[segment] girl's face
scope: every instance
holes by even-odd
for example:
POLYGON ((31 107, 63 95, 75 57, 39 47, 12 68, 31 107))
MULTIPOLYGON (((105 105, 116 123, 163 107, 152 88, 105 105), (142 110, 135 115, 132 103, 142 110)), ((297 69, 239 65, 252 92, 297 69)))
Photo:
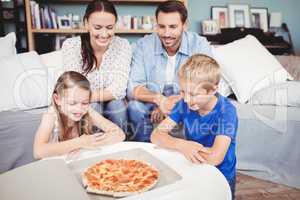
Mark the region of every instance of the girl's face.
POLYGON ((72 87, 74 88, 70 88, 63 91, 63 94, 54 94, 54 99, 59 108, 59 112, 64 114, 68 119, 73 121, 76 122, 80 120, 87 112, 89 107, 90 95, 90 91, 77 87, 72 87))
POLYGON ((115 33, 115 29, 116 19, 114 15, 110 13, 106 12, 93 12, 85 22, 85 26, 88 31, 90 35, 92 47, 105 48, 107 48, 111 41, 115 33))

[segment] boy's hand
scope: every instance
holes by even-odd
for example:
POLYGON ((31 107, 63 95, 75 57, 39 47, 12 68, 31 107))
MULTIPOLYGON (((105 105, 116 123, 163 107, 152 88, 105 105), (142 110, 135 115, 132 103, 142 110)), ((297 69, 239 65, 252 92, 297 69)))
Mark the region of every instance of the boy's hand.
POLYGON ((200 151, 202 153, 209 154, 211 153, 209 149, 205 148, 202 144, 192 141, 185 141, 183 140, 179 142, 178 146, 178 150, 189 160, 194 163, 198 164, 203 163, 207 163, 207 162, 202 155, 201 157, 200 151))

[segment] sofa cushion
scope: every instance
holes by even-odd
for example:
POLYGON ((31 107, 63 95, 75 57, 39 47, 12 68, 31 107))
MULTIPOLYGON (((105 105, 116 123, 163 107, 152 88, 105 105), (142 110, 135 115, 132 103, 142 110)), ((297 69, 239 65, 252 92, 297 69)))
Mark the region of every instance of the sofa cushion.
POLYGON ((287 82, 278 84, 262 89, 258 91, 251 97, 250 102, 251 104, 266 105, 287 106, 300 107, 300 82, 293 81, 289 81, 287 82))
POLYGON ((2 94, 0 104, 0 111, 15 109, 17 110, 22 109, 27 109, 40 107, 48 105, 51 91, 49 90, 48 83, 48 76, 47 69, 43 65, 39 55, 35 52, 30 52, 11 56, 0 59, 0 73, 5 74, 0 80, 0 89, 2 94))

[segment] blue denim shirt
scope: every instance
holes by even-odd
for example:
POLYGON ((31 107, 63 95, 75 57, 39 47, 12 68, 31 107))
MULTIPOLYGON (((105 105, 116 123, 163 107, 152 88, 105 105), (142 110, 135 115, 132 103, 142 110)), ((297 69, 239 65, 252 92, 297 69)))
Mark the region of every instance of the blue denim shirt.
MULTIPOLYGON (((154 92, 162 93, 165 83, 167 59, 168 59, 166 50, 164 49, 157 33, 153 33, 142 38, 137 41, 133 53, 131 68, 127 92, 128 97, 132 99, 132 92, 135 87, 140 85, 144 85, 150 90, 154 92)), ((178 79, 177 74, 180 67, 189 57, 195 54, 200 53, 210 56, 212 56, 211 48, 209 44, 205 38, 200 36, 196 33, 190 32, 183 32, 181 44, 177 53, 175 65, 175 84, 174 93, 179 93, 178 79)))

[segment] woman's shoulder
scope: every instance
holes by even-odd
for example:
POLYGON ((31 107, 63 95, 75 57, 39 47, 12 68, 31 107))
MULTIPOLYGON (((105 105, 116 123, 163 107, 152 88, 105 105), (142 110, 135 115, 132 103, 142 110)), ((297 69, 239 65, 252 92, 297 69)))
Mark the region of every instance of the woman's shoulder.
POLYGON ((63 42, 62 47, 63 48, 76 48, 81 47, 81 40, 80 36, 75 36, 77 37, 68 38, 63 42))
POLYGON ((125 38, 120 37, 118 36, 114 36, 113 43, 112 41, 113 46, 123 49, 125 48, 126 49, 131 48, 129 41, 125 38))

